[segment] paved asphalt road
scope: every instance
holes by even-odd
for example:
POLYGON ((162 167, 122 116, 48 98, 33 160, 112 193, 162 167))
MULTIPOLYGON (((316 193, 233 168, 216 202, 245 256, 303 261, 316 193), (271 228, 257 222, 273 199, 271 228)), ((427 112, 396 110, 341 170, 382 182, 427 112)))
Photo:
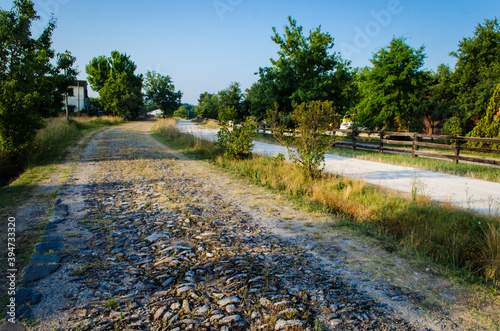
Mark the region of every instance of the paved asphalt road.
MULTIPOLYGON (((424 194, 437 201, 448 202, 463 208, 469 208, 484 214, 500 215, 500 183, 496 183, 458 176, 444 174, 412 168, 343 157, 327 154, 325 158, 325 170, 329 172, 352 178, 363 180, 369 183, 383 186, 397 190, 410 193, 417 186, 419 194, 424 194)), ((189 121, 181 120, 178 124, 179 129, 184 132, 188 132, 209 140, 215 140, 217 130, 203 128, 189 121)), ((272 156, 280 153, 287 155, 286 149, 281 146, 259 142, 255 142, 253 152, 272 156)))

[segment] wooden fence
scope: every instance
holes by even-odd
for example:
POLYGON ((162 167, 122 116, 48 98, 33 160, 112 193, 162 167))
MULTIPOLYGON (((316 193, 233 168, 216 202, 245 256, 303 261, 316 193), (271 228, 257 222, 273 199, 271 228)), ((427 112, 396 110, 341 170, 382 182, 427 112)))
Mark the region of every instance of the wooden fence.
MULTIPOLYGON (((500 139, 479 138, 460 136, 433 135, 408 132, 393 132, 362 130, 351 129, 343 130, 338 129, 333 132, 345 134, 340 140, 336 141, 334 147, 340 147, 373 151, 409 154, 415 157, 421 156, 439 159, 449 159, 455 162, 464 161, 489 164, 493 165, 500 166, 500 159, 460 155, 460 151, 469 151, 478 153, 493 154, 500 154, 500 149, 471 147, 464 145, 468 142, 479 142, 491 144, 500 144, 500 139), (420 147, 449 150, 449 153, 443 152, 425 150, 421 150, 420 147), (393 139, 399 137, 401 139, 393 139)), ((272 135, 270 128, 263 126, 259 126, 259 133, 267 135, 272 135)))

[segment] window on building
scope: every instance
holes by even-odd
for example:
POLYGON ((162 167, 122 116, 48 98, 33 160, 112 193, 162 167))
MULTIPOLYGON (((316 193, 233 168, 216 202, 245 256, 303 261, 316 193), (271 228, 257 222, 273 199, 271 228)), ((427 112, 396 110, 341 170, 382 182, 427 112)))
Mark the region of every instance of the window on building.
POLYGON ((74 88, 70 88, 68 94, 68 96, 74 96, 74 88))

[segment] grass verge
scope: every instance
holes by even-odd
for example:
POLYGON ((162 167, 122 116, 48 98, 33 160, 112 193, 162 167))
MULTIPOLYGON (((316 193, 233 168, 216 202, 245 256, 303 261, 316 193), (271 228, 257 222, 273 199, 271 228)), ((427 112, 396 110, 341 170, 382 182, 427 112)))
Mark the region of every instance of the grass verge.
POLYGON ((444 204, 438 204, 425 197, 414 195, 406 197, 363 182, 326 173, 315 179, 307 178, 293 165, 278 157, 255 156, 246 160, 228 160, 221 157, 219 152, 208 142, 201 142, 192 135, 180 133, 175 127, 175 122, 158 122, 155 129, 156 135, 165 143, 181 152, 185 151, 200 158, 212 160, 216 165, 250 179, 254 183, 280 192, 337 215, 344 220, 342 224, 356 229, 363 233, 382 239, 389 250, 396 250, 404 255, 410 252, 426 257, 456 272, 463 279, 476 281, 480 279, 497 291, 500 287, 500 218, 483 216, 444 204), (203 146, 199 155, 196 146, 203 146))
POLYGON ((332 148, 327 151, 328 154, 379 162, 411 167, 448 174, 456 175, 495 182, 500 182, 500 169, 499 167, 476 164, 462 162, 457 164, 453 162, 443 160, 420 157, 413 157, 409 155, 399 154, 380 153, 376 152, 356 150, 345 148, 332 148))
POLYGON ((221 150, 211 142, 199 138, 190 134, 180 132, 176 127, 177 120, 173 118, 161 119, 153 126, 151 133, 156 139, 165 144, 167 144, 178 151, 193 159, 213 159, 214 156, 220 154, 221 150))
POLYGON ((218 129, 220 128, 219 121, 218 121, 211 119, 207 119, 198 117, 190 121, 192 121, 192 122, 210 129, 218 129))

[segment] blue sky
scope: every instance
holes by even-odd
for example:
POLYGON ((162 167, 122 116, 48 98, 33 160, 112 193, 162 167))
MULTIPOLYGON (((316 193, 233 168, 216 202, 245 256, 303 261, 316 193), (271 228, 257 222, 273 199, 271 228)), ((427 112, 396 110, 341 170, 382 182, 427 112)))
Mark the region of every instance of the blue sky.
MULTIPOLYGON (((39 33, 53 12, 57 20, 57 28, 54 33, 53 46, 58 53, 68 49, 76 57, 81 79, 86 79, 85 66, 94 57, 101 55, 109 56, 113 49, 128 54, 137 65, 139 74, 152 69, 162 74, 171 76, 177 88, 183 92, 183 102, 196 104, 200 93, 207 91, 213 93, 225 88, 233 81, 239 82, 243 89, 249 88, 259 77, 253 74, 261 67, 270 65, 269 59, 277 57, 278 46, 270 40, 273 25, 282 33, 290 15, 303 27, 306 33, 320 25, 323 31, 331 34, 335 39, 334 51, 340 52, 344 58, 351 60, 354 67, 369 66, 372 54, 389 43, 392 37, 404 36, 412 47, 425 46, 427 56, 425 68, 433 70, 441 63, 455 64, 449 53, 456 50, 461 38, 472 36, 476 26, 487 18, 500 17, 500 0, 469 1, 461 0, 450 1, 410 0, 332 0, 328 1, 260 0, 146 0, 142 1, 122 0, 35 0, 35 7, 41 19, 33 28, 34 33, 39 33)), ((12 0, 0 0, 0 8, 11 9, 12 0)))

